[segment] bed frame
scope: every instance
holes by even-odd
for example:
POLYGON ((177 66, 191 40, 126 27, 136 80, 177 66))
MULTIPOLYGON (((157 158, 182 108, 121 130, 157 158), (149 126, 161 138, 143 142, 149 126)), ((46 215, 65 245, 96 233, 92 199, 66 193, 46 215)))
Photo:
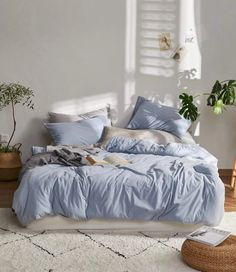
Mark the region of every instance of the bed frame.
POLYGON ((26 228, 37 231, 42 230, 65 230, 78 229, 88 231, 102 231, 100 232, 109 231, 125 231, 129 232, 136 231, 142 231, 175 232, 188 233, 193 231, 203 225, 198 224, 185 224, 176 222, 160 221, 146 221, 124 220, 108 220, 92 219, 87 221, 81 220, 76 220, 58 215, 56 216, 45 216, 44 218, 36 220, 29 224, 26 228))

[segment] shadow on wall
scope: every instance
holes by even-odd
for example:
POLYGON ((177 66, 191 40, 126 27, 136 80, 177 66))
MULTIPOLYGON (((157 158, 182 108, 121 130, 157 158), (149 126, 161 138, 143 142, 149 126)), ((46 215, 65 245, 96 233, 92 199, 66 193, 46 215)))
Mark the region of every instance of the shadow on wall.
POLYGON ((179 107, 179 102, 178 97, 181 92, 186 91, 194 92, 197 88, 198 93, 201 76, 201 55, 200 50, 201 34, 199 20, 199 4, 194 0, 182 0, 178 1, 174 0, 150 1, 146 0, 139 1, 133 0, 127 0, 126 31, 127 32, 125 45, 126 51, 125 82, 124 95, 118 94, 119 107, 120 103, 124 105, 124 119, 129 116, 138 95, 142 95, 154 101, 158 101, 162 104, 179 107), (168 33, 171 38, 172 46, 171 50, 167 50, 161 51, 159 43, 159 36, 164 33, 168 33), (179 62, 174 61, 171 56, 176 46, 184 46, 186 53, 183 59, 179 62))
POLYGON ((196 79, 200 79, 201 61, 198 44, 199 44, 195 22, 195 0, 162 0, 161 2, 144 0, 140 1, 134 0, 126 0, 126 17, 125 50, 124 85, 124 90, 116 93, 112 91, 107 93, 68 100, 55 102, 49 110, 56 112, 72 114, 87 112, 104 107, 109 103, 113 111, 113 121, 119 126, 125 126, 131 115, 138 94, 142 95, 154 101, 158 101, 162 104, 178 107, 180 102, 177 98, 180 92, 188 90, 188 86, 191 86, 191 91, 197 87, 196 79), (180 43, 186 47, 188 52, 183 63, 177 63, 170 57, 173 50, 180 43), (167 32, 171 35, 172 50, 160 51, 159 38, 161 34, 167 32), (163 84, 165 89, 169 90, 173 88, 173 92, 162 92, 163 84), (178 19, 181 15, 181 20, 178 19))
MULTIPOLYGON (((214 16, 209 16, 212 11, 212 1, 205 1, 201 0, 201 15, 202 37, 202 80, 205 88, 202 88, 202 92, 208 92, 216 80, 220 80, 235 78, 235 63, 233 55, 235 50, 234 45, 236 42, 234 33, 235 23, 235 1, 217 1, 216 5, 214 8, 214 16), (230 43, 224 42, 230 40, 230 43)), ((206 106, 206 96, 202 102, 200 121, 201 121, 201 131, 206 133, 199 134, 199 140, 203 146, 206 146, 208 150, 218 158, 220 158, 219 163, 219 168, 231 168, 234 160, 236 147, 236 125, 235 121, 236 107, 228 107, 226 111, 222 115, 218 116, 213 113, 211 108, 206 106)))
POLYGON ((61 113, 74 114, 78 114, 86 112, 89 112, 99 108, 103 108, 109 104, 114 108, 118 107, 117 106, 117 98, 115 93, 109 92, 111 93, 104 93, 90 96, 86 96, 81 98, 76 98, 68 100, 58 101, 52 104, 51 108, 49 110, 53 112, 61 113))
POLYGON ((104 108, 108 106, 112 109, 111 110, 110 114, 112 118, 113 122, 117 120, 117 110, 116 112, 117 106, 117 94, 111 92, 109 93, 98 94, 96 95, 90 96, 86 96, 81 98, 77 98, 68 100, 58 101, 52 104, 51 108, 48 110, 50 111, 58 113, 71 114, 80 114, 104 108))
POLYGON ((158 93, 156 89, 146 92, 140 85, 140 76, 147 78, 147 86, 152 86, 151 81, 155 81, 155 86, 157 86, 159 81, 163 78, 168 79, 174 76, 175 61, 170 56, 172 50, 160 51, 159 39, 160 35, 167 32, 170 34, 172 42, 172 47, 176 47, 178 34, 177 33, 178 2, 175 0, 164 0, 160 2, 154 1, 151 2, 146 0, 139 1, 135 0, 126 0, 126 28, 125 51, 125 59, 124 92, 118 94, 118 111, 122 111, 122 117, 120 113, 117 124, 119 126, 126 126, 131 116, 134 105, 139 94, 149 98, 155 93, 155 95, 158 93))
POLYGON ((58 101, 52 104, 51 108, 48 110, 56 113, 73 114, 80 114, 103 108, 109 106, 111 110, 110 115, 112 122, 118 126, 123 124, 123 126, 126 125, 127 119, 129 115, 131 115, 133 107, 136 101, 136 97, 135 95, 132 97, 130 105, 128 109, 122 111, 121 115, 118 113, 122 110, 119 106, 117 93, 110 93, 98 94, 98 95, 82 97, 83 98, 77 98, 68 100, 58 101))
MULTIPOLYGON (((177 75, 177 83, 179 94, 183 92, 191 93, 194 97, 199 97, 196 99, 196 103, 201 110, 201 108, 202 102, 205 100, 198 95, 203 91, 199 89, 201 86, 199 81, 196 77, 198 73, 197 69, 193 68, 193 69, 182 71, 184 72, 179 72, 177 75), (190 84, 192 87, 192 89, 189 88, 190 84)), ((200 122, 198 118, 195 122, 193 122, 190 128, 190 133, 191 131, 192 136, 199 137, 200 135, 200 122)), ((180 106, 180 101, 178 101, 176 105, 177 108, 181 107, 180 106)))
POLYGON ((159 41, 159 36, 166 32, 170 34, 171 40, 171 46, 173 50, 177 45, 177 35, 176 31, 178 27, 177 25, 178 9, 178 4, 176 0, 168 1, 163 1, 160 3, 143 0, 139 6, 139 23, 138 21, 139 31, 139 73, 146 75, 150 75, 164 77, 168 78, 174 76, 174 68, 175 64, 173 59, 171 57, 171 50, 160 50, 159 41))
POLYGON ((19 138, 19 142, 24 143, 22 147, 22 160, 24 161, 28 158, 31 153, 31 147, 35 145, 45 146, 51 144, 51 140, 44 126, 44 121, 48 121, 47 120, 43 120, 40 118, 32 118, 23 132, 20 136, 19 138), (40 141, 40 142, 37 141, 41 140, 40 141))

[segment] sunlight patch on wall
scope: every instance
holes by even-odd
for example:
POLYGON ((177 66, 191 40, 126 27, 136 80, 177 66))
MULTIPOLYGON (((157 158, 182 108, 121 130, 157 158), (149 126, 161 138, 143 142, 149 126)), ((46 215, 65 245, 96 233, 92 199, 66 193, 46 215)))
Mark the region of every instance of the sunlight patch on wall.
POLYGON ((126 29, 125 50, 125 84, 124 89, 125 87, 124 98, 124 110, 125 110, 130 106, 132 102, 132 98, 135 93, 135 82, 136 60, 136 25, 137 5, 136 0, 127 0, 126 3, 126 29))
POLYGON ((187 71, 195 69, 194 79, 201 79, 201 55, 198 36, 197 37, 196 20, 196 9, 195 0, 180 0, 180 27, 179 40, 180 46, 184 46, 186 50, 186 54, 182 60, 179 65, 179 72, 187 71))
POLYGON ((200 121, 197 121, 196 125, 195 126, 194 133, 193 131, 193 136, 197 137, 200 136, 200 121))
POLYGON ((163 33, 167 32, 170 33, 173 48, 176 46, 176 36, 175 34, 177 22, 176 21, 176 0, 141 0, 139 8, 140 17, 139 30, 140 39, 139 50, 139 63, 140 67, 139 70, 141 74, 159 76, 168 78, 174 76, 174 67, 175 63, 173 59, 170 58, 171 50, 161 51, 159 43, 159 36, 163 33))
POLYGON ((87 112, 95 110, 106 107, 109 103, 109 106, 110 104, 112 109, 117 109, 117 94, 113 93, 103 93, 105 94, 100 94, 96 95, 73 99, 61 101, 56 102, 52 105, 50 110, 54 112, 60 113, 71 114, 78 114, 87 112))

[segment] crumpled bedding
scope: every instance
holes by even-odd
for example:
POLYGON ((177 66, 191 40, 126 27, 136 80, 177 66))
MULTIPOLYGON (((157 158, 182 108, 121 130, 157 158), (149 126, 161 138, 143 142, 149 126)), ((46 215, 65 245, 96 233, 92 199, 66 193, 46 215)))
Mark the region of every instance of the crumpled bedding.
POLYGON ((186 223, 200 223, 208 225, 218 225, 224 213, 224 186, 219 177, 216 165, 217 160, 209 152, 197 145, 186 145, 177 143, 164 145, 158 145, 148 141, 130 139, 119 137, 110 139, 105 151, 101 151, 99 156, 103 157, 114 153, 130 161, 128 165, 117 167, 113 165, 99 166, 81 166, 58 164, 41 164, 34 161, 31 167, 25 168, 21 177, 21 183, 14 195, 13 208, 21 224, 25 226, 35 220, 47 215, 61 215, 72 218, 85 220, 92 219, 116 219, 176 221, 186 223))
POLYGON ((122 137, 114 137, 108 143, 105 148, 108 152, 115 152, 133 154, 150 154, 164 156, 170 156, 183 157, 191 159, 198 159, 203 160, 210 164, 215 164, 213 165, 217 167, 218 160, 211 154, 205 149, 201 147, 197 144, 183 144, 177 143, 159 144, 149 141, 134 139, 122 137))

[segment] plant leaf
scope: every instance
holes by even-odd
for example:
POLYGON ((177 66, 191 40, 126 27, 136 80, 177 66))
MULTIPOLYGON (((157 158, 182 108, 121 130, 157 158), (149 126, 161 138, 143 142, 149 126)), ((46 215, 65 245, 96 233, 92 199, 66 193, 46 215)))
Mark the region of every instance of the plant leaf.
POLYGON ((179 111, 179 115, 180 114, 186 119, 193 121, 195 121, 199 115, 198 109, 196 105, 193 103, 194 99, 192 95, 189 95, 185 93, 183 93, 179 95, 179 97, 181 101, 182 106, 179 111))

